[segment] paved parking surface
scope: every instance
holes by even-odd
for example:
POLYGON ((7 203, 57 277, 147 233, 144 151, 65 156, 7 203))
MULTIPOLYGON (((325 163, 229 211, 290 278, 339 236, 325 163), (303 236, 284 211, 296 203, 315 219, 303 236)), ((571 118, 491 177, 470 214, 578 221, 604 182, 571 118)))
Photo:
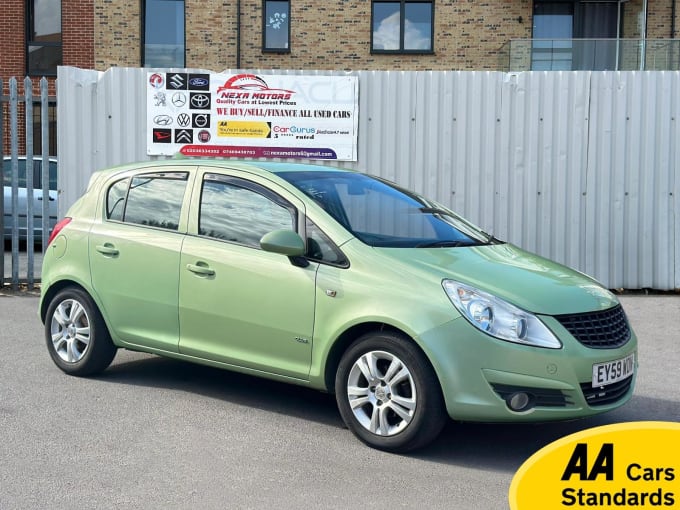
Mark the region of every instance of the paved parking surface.
POLYGON ((622 300, 640 340, 640 368, 636 393, 629 405, 613 413, 582 421, 537 425, 481 425, 450 423, 438 441, 426 449, 407 456, 385 454, 362 446, 343 426, 332 397, 318 392, 123 350, 103 376, 83 380, 63 375, 50 361, 44 345, 42 326, 36 316, 37 298, 0 295, 0 476, 0 509, 209 508, 435 508, 484 510, 507 509, 507 492, 513 475, 526 458, 546 444, 569 433, 607 423, 642 420, 680 421, 680 353, 678 341, 680 328, 680 296, 624 296, 622 300))

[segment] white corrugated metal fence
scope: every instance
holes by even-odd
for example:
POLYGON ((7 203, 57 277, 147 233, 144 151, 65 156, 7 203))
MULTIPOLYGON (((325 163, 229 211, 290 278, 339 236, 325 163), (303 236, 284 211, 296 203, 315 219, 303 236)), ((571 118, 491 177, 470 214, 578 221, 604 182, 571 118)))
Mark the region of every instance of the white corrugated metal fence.
MULTIPOLYGON (((670 290, 680 288, 680 236, 678 232, 680 180, 680 72, 539 72, 513 73, 485 72, 402 72, 366 71, 351 73, 359 77, 359 122, 358 161, 340 165, 385 177, 446 204, 496 236, 590 274, 610 288, 670 290)), ((146 155, 146 69, 114 68, 104 73, 61 66, 58 75, 58 136, 61 198, 60 214, 83 192, 92 171, 108 166, 153 158, 146 155)), ((259 74, 345 74, 344 72, 254 71, 259 74)))

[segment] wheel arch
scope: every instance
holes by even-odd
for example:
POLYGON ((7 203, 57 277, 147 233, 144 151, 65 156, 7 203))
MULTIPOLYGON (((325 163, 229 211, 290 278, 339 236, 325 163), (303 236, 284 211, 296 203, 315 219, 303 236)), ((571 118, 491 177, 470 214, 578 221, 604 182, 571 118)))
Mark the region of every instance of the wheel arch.
POLYGON ((41 320, 44 324, 45 321, 47 310, 51 302, 56 295, 65 288, 74 287, 79 289, 86 293, 90 297, 101 313, 101 308, 96 297, 85 287, 80 283, 74 280, 64 279, 65 280, 60 280, 52 284, 45 292, 42 297, 40 305, 40 311, 39 311, 41 320))
POLYGON ((390 332, 399 335, 412 344, 415 348, 419 350, 429 365, 441 388, 441 382, 438 375, 427 354, 413 337, 403 330, 390 324, 383 322, 363 322, 365 323, 356 324, 344 331, 334 342, 327 355, 324 370, 324 383, 327 393, 335 394, 335 379, 337 368, 344 353, 356 339, 368 333, 375 332, 390 332))

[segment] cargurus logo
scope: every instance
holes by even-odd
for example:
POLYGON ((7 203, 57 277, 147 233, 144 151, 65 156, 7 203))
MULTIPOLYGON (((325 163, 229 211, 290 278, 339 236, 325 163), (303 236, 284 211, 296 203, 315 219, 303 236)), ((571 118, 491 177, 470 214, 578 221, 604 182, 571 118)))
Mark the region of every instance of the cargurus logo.
POLYGON ((316 130, 315 128, 311 127, 302 127, 292 126, 290 129, 291 133, 300 134, 314 134, 316 130))
POLYGON ((289 126, 291 127, 283 126, 274 126, 272 130, 276 133, 304 134, 315 134, 317 130, 313 127, 307 127, 289 126))

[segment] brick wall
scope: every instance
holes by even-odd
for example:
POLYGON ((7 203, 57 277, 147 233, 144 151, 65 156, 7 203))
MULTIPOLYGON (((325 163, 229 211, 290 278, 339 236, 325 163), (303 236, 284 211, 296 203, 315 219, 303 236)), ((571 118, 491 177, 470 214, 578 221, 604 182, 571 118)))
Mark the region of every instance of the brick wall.
POLYGON ((62 0, 62 29, 63 61, 65 65, 87 68, 94 68, 94 17, 93 0, 62 0))
MULTIPOLYGON (((348 0, 340 2, 330 2, 315 0, 291 0, 291 52, 287 54, 262 53, 262 0, 241 0, 241 68, 318 69, 324 70, 387 69, 422 70, 431 69, 495 69, 498 64, 498 50, 510 39, 531 37, 532 0, 502 0, 482 2, 470 0, 436 0, 435 5, 435 53, 431 55, 370 55, 371 2, 367 0, 348 0)), ((218 71, 235 68, 237 43, 236 0, 186 0, 186 66, 218 71)), ((139 66, 141 62, 140 0, 95 0, 95 67, 101 71, 111 66, 139 66)))
MULTIPOLYGON (((481 70, 498 68, 500 50, 510 39, 531 39, 533 0, 435 0, 434 55, 371 55, 370 50, 371 26, 371 0, 346 0, 335 2, 324 0, 291 0, 291 52, 278 54, 262 52, 262 0, 241 0, 241 68, 345 70, 481 70)), ((186 20, 186 67, 216 70, 235 69, 237 61, 237 45, 236 0, 185 0, 186 20)), ((141 66, 141 11, 143 0, 95 0, 95 68, 103 70, 111 66, 141 66)), ((669 38, 671 5, 674 0, 648 0, 649 7, 648 38, 669 38)), ((638 13, 642 10, 643 0, 630 0, 624 4, 624 38, 640 37, 638 13)), ((680 29, 680 11, 676 15, 676 30, 680 29)))
MULTIPOLYGON (((262 53, 262 0, 242 0, 241 53, 241 67, 246 68, 298 68, 338 70, 367 69, 371 70, 496 69, 498 64, 498 51, 509 39, 531 37, 531 0, 474 1, 470 0, 439 0, 435 2, 434 55, 371 55, 370 50, 371 28, 371 2, 367 0, 356 0, 340 2, 321 2, 313 0, 292 0, 291 5, 291 50, 289 54, 262 53), (517 20, 521 15, 522 23, 517 20)), ((209 55, 209 68, 220 69, 235 66, 235 48, 229 52, 223 33, 204 37, 212 50, 209 55)), ((230 2, 229 15, 234 16, 234 2, 230 2)))
MULTIPOLYGON (((110 67, 116 66, 127 67, 139 67, 141 63, 141 6, 144 0, 94 0, 94 38, 96 43, 94 50, 94 68, 101 70, 105 70, 110 67)), ((206 4, 215 0, 206 0, 206 4)))
POLYGON ((13 76, 23 78, 25 74, 25 0, 4 0, 0 17, 0 48, 2 48, 0 59, 0 77, 3 81, 3 94, 8 94, 8 79, 13 76))

